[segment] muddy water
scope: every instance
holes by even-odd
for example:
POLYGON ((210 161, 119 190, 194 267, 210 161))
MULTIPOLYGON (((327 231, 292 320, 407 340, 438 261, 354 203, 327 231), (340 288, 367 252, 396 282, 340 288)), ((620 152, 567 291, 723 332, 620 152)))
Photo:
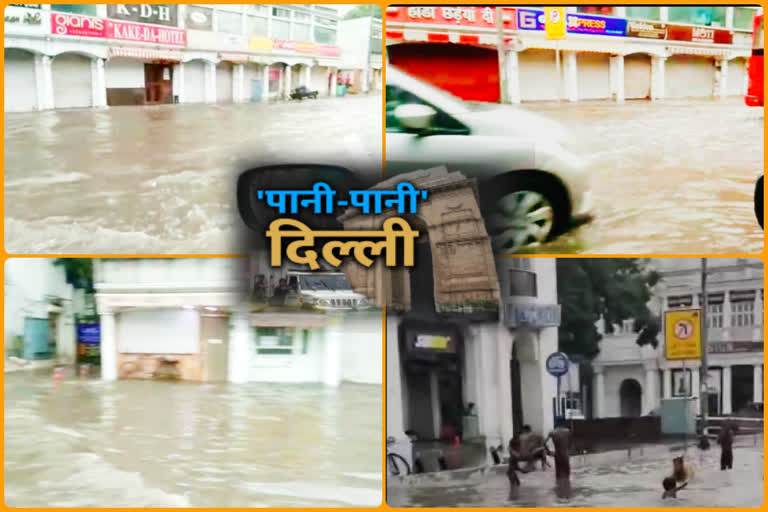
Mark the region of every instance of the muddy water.
POLYGON ((114 383, 66 381, 55 388, 50 375, 21 372, 5 376, 5 501, 11 507, 254 507, 377 506, 381 500, 381 386, 344 385, 335 391, 312 385, 212 385, 127 381, 114 383))
POLYGON ((116 107, 105 110, 71 110, 5 114, 5 216, 6 250, 15 253, 229 253, 235 243, 233 230, 240 225, 234 202, 234 181, 246 162, 286 163, 299 156, 331 163, 372 165, 381 173, 381 94, 274 104, 216 105, 177 105, 142 107, 116 107))
POLYGON ((737 442, 734 448, 734 470, 725 472, 719 470, 719 448, 714 448, 701 457, 697 450, 689 450, 688 460, 694 469, 694 476, 687 489, 680 491, 676 500, 661 500, 662 480, 671 470, 671 456, 652 460, 637 460, 622 464, 598 465, 574 468, 572 472, 572 496, 570 500, 560 500, 555 495, 553 469, 520 475, 521 483, 518 499, 509 501, 509 484, 504 474, 491 474, 479 481, 446 483, 441 485, 412 487, 393 487, 387 489, 387 501, 390 506, 453 507, 573 507, 616 508, 659 507, 669 508, 736 507, 759 507, 763 501, 763 452, 761 438, 756 447, 749 435, 750 439, 737 442))
POLYGON ((726 101, 685 101, 667 100, 657 103, 628 101, 623 106, 605 102, 587 102, 575 104, 530 104, 525 106, 559 121, 569 127, 593 162, 592 174, 596 216, 594 222, 540 248, 537 252, 546 253, 574 252, 587 253, 673 254, 678 253, 759 253, 763 245, 763 233, 756 221, 753 209, 753 196, 756 179, 763 173, 763 110, 744 106, 742 98, 733 98, 726 101))

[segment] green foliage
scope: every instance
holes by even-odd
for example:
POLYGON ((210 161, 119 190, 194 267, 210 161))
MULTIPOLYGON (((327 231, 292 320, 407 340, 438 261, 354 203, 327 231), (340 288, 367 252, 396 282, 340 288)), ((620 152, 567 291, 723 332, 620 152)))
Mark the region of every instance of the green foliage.
POLYGON ((560 350, 570 355, 579 355, 591 359, 599 353, 599 342, 602 337, 595 325, 602 315, 606 322, 606 332, 612 332, 613 324, 621 324, 623 320, 634 319, 638 345, 650 344, 655 347, 657 343, 656 337, 660 328, 660 320, 648 309, 647 304, 652 295, 651 288, 659 281, 659 275, 654 271, 648 269, 645 260, 625 258, 596 258, 584 259, 558 258, 557 263, 557 278, 558 294, 562 307, 562 321, 559 331, 560 350))
POLYGON ((56 258, 52 264, 64 267, 67 282, 76 288, 84 289, 87 291, 93 291, 93 260, 89 258, 56 258))
POLYGON ((362 4, 350 10, 344 17, 344 19, 353 19, 367 17, 372 17, 380 19, 382 18, 382 9, 378 5, 372 4, 362 4))

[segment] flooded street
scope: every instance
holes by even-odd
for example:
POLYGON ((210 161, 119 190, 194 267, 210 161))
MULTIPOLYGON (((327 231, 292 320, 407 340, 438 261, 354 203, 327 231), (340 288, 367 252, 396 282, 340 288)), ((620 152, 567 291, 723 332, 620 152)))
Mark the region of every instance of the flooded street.
POLYGON ((320 162, 372 167, 374 172, 381 172, 382 138, 382 99, 380 94, 287 103, 226 105, 173 105, 146 107, 115 107, 104 110, 61 110, 5 114, 5 222, 6 250, 11 253, 85 253, 138 254, 162 253, 229 254, 235 245, 235 228, 241 225, 236 209, 234 190, 238 174, 254 163, 286 163, 298 157, 303 162, 317 158, 320 162))
POLYGON ((382 414, 381 386, 343 385, 336 390, 313 385, 279 385, 275 384, 219 385, 161 382, 120 381, 116 383, 67 381, 55 388, 50 373, 19 372, 5 375, 5 499, 9 507, 254 507, 377 506, 381 501, 381 436, 382 414))
POLYGON ((734 444, 734 470, 722 473, 719 469, 720 450, 716 445, 701 459, 696 451, 690 451, 688 458, 694 469, 694 476, 688 487, 678 493, 678 499, 661 500, 662 480, 671 470, 671 456, 658 459, 643 459, 621 464, 608 464, 573 468, 571 477, 573 496, 570 501, 558 500, 555 495, 553 469, 520 475, 521 485, 518 500, 508 500, 509 486, 505 473, 492 473, 481 482, 468 483, 458 482, 416 487, 392 487, 387 489, 387 503, 394 507, 589 507, 597 508, 622 507, 667 507, 683 508, 714 507, 759 507, 763 501, 763 454, 762 443, 755 447, 750 435, 750 441, 734 444))
POLYGON ((595 221, 538 249, 542 253, 666 254, 685 253, 759 253, 763 246, 763 233, 755 219, 753 197, 756 179, 763 173, 763 109, 746 107, 742 98, 730 98, 726 101, 688 100, 667 100, 657 103, 629 101, 622 105, 606 102, 591 102, 552 104, 525 104, 527 108, 566 124, 594 163, 592 175, 595 206, 595 221))

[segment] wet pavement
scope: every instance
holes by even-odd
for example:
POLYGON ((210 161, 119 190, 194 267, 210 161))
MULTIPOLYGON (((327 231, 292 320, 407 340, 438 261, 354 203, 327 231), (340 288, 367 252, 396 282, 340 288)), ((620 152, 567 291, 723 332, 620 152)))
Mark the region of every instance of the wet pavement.
POLYGON ((387 489, 387 504, 394 507, 591 507, 599 508, 650 507, 678 508, 717 507, 759 507, 763 501, 763 445, 755 446, 750 442, 748 446, 743 444, 734 446, 734 469, 728 473, 719 471, 719 448, 710 449, 703 457, 697 450, 689 450, 687 459, 695 474, 688 487, 678 493, 678 499, 661 500, 661 481, 672 469, 672 455, 661 459, 636 460, 625 464, 610 464, 572 468, 572 500, 560 500, 555 495, 554 473, 553 469, 520 475, 521 485, 518 499, 509 501, 509 485, 505 474, 491 474, 481 481, 472 483, 457 482, 415 487, 391 487, 387 489))
POLYGON ((124 381, 114 383, 67 381, 55 388, 49 372, 18 372, 5 375, 5 503, 11 507, 256 507, 377 506, 382 500, 381 461, 381 386, 343 385, 337 391, 313 385, 277 385, 273 384, 215 385, 185 383, 124 381))
POLYGON ((760 253, 763 246, 763 233, 755 219, 753 197, 756 179, 763 173, 763 110, 745 106, 742 98, 730 98, 725 101, 689 100, 666 100, 662 102, 629 101, 622 105, 606 102, 526 104, 525 107, 561 122, 572 131, 593 163, 592 174, 595 209, 595 221, 536 249, 540 253, 666 254, 760 253))
POLYGON ((237 175, 255 161, 266 164, 289 163, 293 158, 367 167, 380 174, 382 154, 382 94, 297 102, 235 105, 175 105, 140 107, 114 107, 103 110, 84 109, 5 114, 5 248, 10 253, 229 254, 236 245, 235 230, 241 227, 234 200, 237 175))

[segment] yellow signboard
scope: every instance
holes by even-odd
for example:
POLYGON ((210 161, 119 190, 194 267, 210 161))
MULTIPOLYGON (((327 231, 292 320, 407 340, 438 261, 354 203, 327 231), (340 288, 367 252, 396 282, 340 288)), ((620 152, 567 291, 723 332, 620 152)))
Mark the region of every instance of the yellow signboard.
POLYGON ((547 39, 564 39, 566 36, 566 16, 564 7, 545 7, 545 30, 547 39))
POLYGON ((697 359, 701 358, 702 345, 701 340, 701 310, 676 310, 665 312, 665 336, 666 358, 670 360, 697 359))
POLYGON ((418 348, 430 349, 445 350, 447 349, 450 341, 450 337, 446 336, 428 335, 418 335, 415 346, 418 348))
POLYGON ((249 48, 252 50, 260 50, 271 51, 273 48, 273 42, 270 38, 257 37, 253 37, 250 41, 249 48))

